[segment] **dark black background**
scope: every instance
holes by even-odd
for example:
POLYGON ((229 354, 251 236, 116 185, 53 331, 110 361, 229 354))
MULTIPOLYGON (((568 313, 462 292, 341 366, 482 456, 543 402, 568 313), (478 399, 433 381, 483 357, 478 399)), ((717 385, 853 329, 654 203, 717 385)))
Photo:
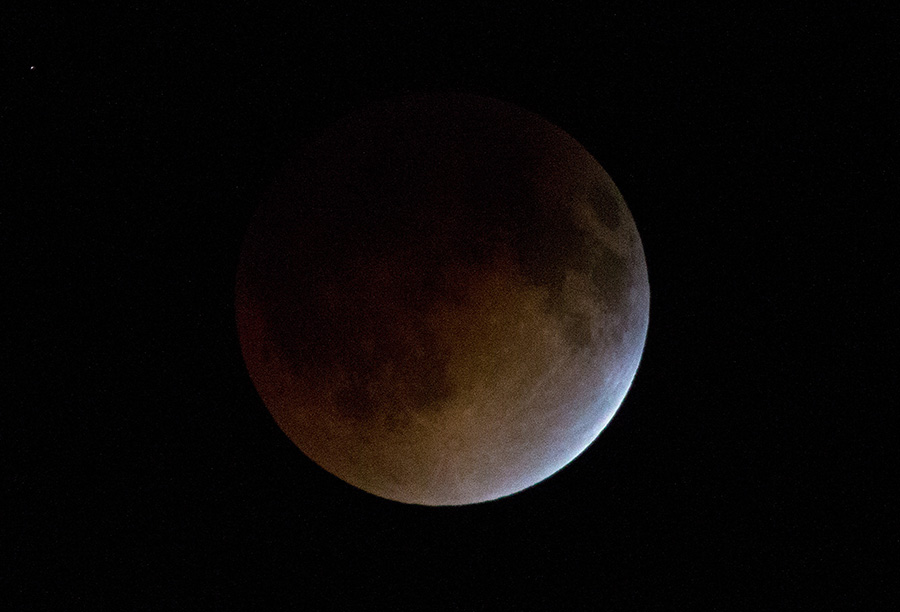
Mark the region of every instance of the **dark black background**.
POLYGON ((896 133, 889 91, 899 61, 886 8, 823 6, 811 13, 767 9, 646 9, 596 4, 548 10, 485 8, 464 14, 423 5, 373 10, 301 5, 276 13, 253 5, 204 11, 141 5, 110 12, 35 3, 3 18, 3 237, 10 393, 3 409, 4 599, 22 608, 247 609, 286 603, 309 609, 686 609, 839 609, 852 604, 890 607, 889 586, 898 580, 896 507, 888 504, 894 435, 888 424, 887 385, 892 383, 887 300, 897 280, 892 262, 879 247, 892 235, 886 215, 897 198, 897 158, 887 152, 896 133), (288 441, 265 410, 243 367, 233 320, 233 280, 242 233, 265 187, 302 144, 338 117, 388 95, 451 89, 492 96, 537 112, 578 138, 609 172, 628 201, 645 245, 652 293, 649 335, 641 367, 618 416, 586 452, 549 480, 497 502, 458 508, 423 508, 386 501, 356 490, 319 469, 288 441))

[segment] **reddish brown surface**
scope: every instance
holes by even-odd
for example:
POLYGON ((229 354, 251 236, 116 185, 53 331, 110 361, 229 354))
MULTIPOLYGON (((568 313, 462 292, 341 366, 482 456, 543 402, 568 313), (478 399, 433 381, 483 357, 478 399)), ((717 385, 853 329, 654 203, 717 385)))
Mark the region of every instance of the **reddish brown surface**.
POLYGON ((596 161, 569 136, 537 116, 496 101, 469 96, 403 97, 354 116, 323 135, 287 173, 262 205, 248 231, 237 280, 237 318, 244 357, 255 386, 279 425, 303 452, 333 474, 362 489, 398 501, 433 505, 474 503, 510 494, 549 476, 581 452, 613 416, 634 376, 647 332, 649 293, 643 250, 634 224, 618 190, 596 161))

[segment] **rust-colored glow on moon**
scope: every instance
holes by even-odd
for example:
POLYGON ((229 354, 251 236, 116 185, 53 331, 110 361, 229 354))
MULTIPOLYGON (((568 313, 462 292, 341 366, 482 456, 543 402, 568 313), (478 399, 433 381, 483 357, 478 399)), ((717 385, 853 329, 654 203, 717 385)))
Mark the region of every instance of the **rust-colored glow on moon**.
POLYGON ((485 501, 515 493, 553 474, 585 449, 613 417, 635 377, 648 326, 649 289, 645 259, 638 231, 619 191, 595 159, 568 134, 534 114, 502 102, 469 95, 434 94, 396 98, 349 117, 322 135, 285 173, 258 210, 245 239, 237 276, 236 314, 243 355, 255 387, 283 432, 312 460, 339 478, 370 493, 409 504, 455 505, 485 501))

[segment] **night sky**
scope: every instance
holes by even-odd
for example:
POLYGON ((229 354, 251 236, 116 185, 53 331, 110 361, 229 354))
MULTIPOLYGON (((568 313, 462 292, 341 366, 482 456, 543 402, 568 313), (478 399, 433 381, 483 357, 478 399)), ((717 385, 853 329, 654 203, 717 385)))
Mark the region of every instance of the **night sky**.
POLYGON ((210 12, 141 6, 109 12, 59 9, 35 3, 2 19, 2 205, 6 394, 2 409, 2 598, 16 609, 257 609, 285 604, 311 609, 744 609, 891 609, 888 588, 899 580, 897 507, 888 503, 896 440, 888 421, 892 321, 886 303, 898 277, 886 248, 889 205, 897 203, 897 158, 887 152, 896 135, 896 110, 887 95, 900 58, 881 10, 823 8, 807 15, 784 10, 606 8, 604 4, 547 11, 484 9, 466 14, 415 5, 392 11, 301 7, 282 12, 222 6, 210 12), (592 446, 555 476, 507 499, 466 507, 426 508, 382 500, 347 485, 311 463, 277 427, 246 375, 234 324, 234 280, 241 240, 257 202, 292 154, 337 118, 385 97, 419 91, 460 91, 497 98, 536 112, 576 137, 606 169, 626 199, 644 243, 651 287, 650 326, 642 364, 620 411, 592 446))

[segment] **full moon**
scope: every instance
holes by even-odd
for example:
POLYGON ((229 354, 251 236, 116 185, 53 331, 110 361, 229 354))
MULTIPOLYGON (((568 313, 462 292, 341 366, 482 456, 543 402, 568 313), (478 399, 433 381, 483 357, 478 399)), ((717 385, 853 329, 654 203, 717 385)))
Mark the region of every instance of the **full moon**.
POLYGON ((299 449, 328 472, 364 491, 399 502, 434 506, 478 503, 513 494, 551 476, 585 450, 613 418, 633 381, 645 343, 649 312, 649 284, 641 239, 623 197, 599 163, 570 135, 537 115, 504 102, 466 94, 420 94, 383 101, 342 120, 321 134, 287 167, 260 204, 244 239, 236 280, 236 322, 248 373, 274 420, 299 449))

